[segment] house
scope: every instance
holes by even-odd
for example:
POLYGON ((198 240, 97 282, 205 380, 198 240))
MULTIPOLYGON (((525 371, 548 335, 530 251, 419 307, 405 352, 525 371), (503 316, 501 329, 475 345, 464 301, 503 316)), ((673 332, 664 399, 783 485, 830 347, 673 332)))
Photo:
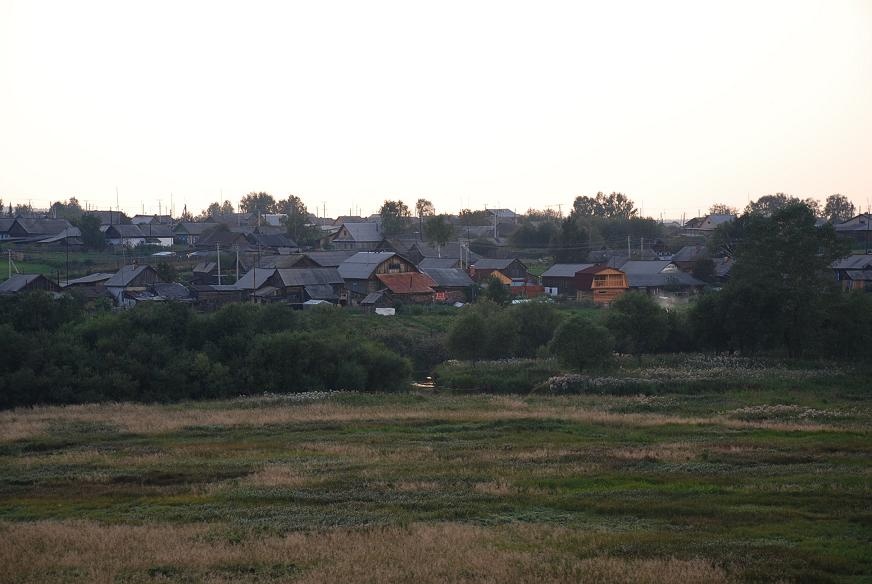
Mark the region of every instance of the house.
POLYGON ((362 298, 371 293, 382 289, 384 285, 376 276, 380 274, 394 274, 420 271, 412 262, 393 252, 358 252, 341 263, 338 267, 339 273, 345 281, 352 298, 362 298))
POLYGON ((432 268, 422 271, 433 280, 434 284, 431 286, 436 292, 434 300, 437 302, 445 302, 449 303, 462 302, 467 302, 471 300, 472 290, 475 284, 466 271, 458 268, 432 268))
POLYGON ((81 236, 81 231, 76 227, 72 227, 66 229, 60 233, 34 242, 40 246, 56 248, 74 248, 79 249, 84 245, 81 236))
POLYGON ((332 238, 331 244, 334 249, 340 250, 373 251, 381 244, 384 239, 384 235, 381 231, 381 224, 377 222, 362 222, 360 223, 343 223, 332 238))
POLYGON ((0 294, 15 294, 34 291, 57 292, 61 290, 57 283, 40 274, 13 274, 10 278, 0 284, 0 294))
POLYGON ((257 301, 264 302, 280 301, 296 305, 300 305, 309 300, 322 300, 334 303, 347 302, 345 282, 336 268, 312 268, 270 269, 256 268, 249 271, 236 283, 237 287, 250 293, 257 301))
POLYGON ((711 233, 723 224, 729 223, 735 220, 736 216, 732 214, 711 214, 704 217, 691 219, 685 224, 684 229, 685 234, 690 235, 707 235, 711 233))
POLYGON ((161 301, 184 302, 193 302, 194 298, 193 294, 188 288, 181 284, 176 282, 156 282, 149 288, 149 292, 153 295, 152 300, 161 301))
POLYGON ((137 225, 144 236, 146 245, 153 245, 163 247, 171 247, 174 242, 173 226, 165 223, 146 223, 137 225))
POLYGON ((100 221, 101 226, 116 225, 121 224, 127 219, 123 212, 108 210, 104 211, 96 210, 89 210, 85 214, 97 217, 100 221))
POLYGON ((361 216, 351 215, 346 216, 338 216, 331 224, 338 227, 346 223, 359 223, 364 222, 367 220, 361 216))
POLYGON ((121 246, 131 248, 145 244, 146 238, 138 225, 126 224, 114 224, 103 227, 106 243, 111 246, 121 246))
POLYGON ((394 304, 417 304, 432 303, 436 297, 435 281, 427 275, 419 272, 405 272, 403 273, 385 273, 377 274, 376 277, 383 287, 382 289, 394 304))
POLYGON ((137 225, 172 225, 172 218, 168 215, 150 215, 136 214, 131 219, 131 223, 137 225))
POLYGON ((27 218, 17 217, 8 229, 8 239, 18 240, 23 242, 43 240, 67 231, 73 227, 66 219, 59 219, 27 218))
POLYGON ((198 249, 207 249, 214 250, 221 248, 227 251, 238 249, 243 251, 247 251, 252 247, 245 234, 239 232, 235 232, 224 227, 220 227, 216 226, 215 228, 201 233, 200 237, 195 245, 198 249))
POLYGON ((417 263, 418 268, 425 272, 430 269, 442 269, 461 268, 461 260, 458 258, 424 258, 417 263))
POLYGON ((670 261, 676 265, 681 270, 689 273, 693 271, 695 263, 699 260, 709 258, 709 254, 705 245, 686 245, 672 255, 670 261))
POLYGON ((196 222, 183 222, 178 224, 174 227, 173 232, 175 243, 183 245, 194 246, 199 242, 201 236, 207 231, 216 227, 218 223, 196 222))
POLYGON ((115 275, 111 273, 94 273, 86 276, 70 280, 63 284, 62 287, 65 292, 71 292, 87 299, 95 299, 104 296, 109 296, 104 284, 115 275))
POLYGON ((316 265, 323 267, 337 267, 354 255, 358 252, 347 250, 340 251, 310 251, 305 253, 305 257, 316 265))
POLYGON ((419 266, 425 259, 454 259, 458 268, 462 262, 466 266, 472 265, 476 261, 481 259, 479 255, 474 253, 469 250, 467 245, 459 242, 449 242, 442 246, 435 246, 429 243, 419 242, 412 242, 409 246, 407 250, 403 255, 414 262, 419 266))
POLYGON ((477 283, 483 283, 493 276, 506 285, 515 285, 516 281, 525 283, 532 278, 525 265, 516 258, 499 259, 485 258, 481 258, 474 263, 470 268, 470 275, 477 283))
POLYGON ((10 239, 9 231, 16 219, 9 217, 0 217, 0 240, 10 239))
POLYGON ((836 279, 844 290, 872 290, 872 254, 854 254, 836 261, 832 265, 836 279))
POLYGON ((494 218, 497 224, 502 223, 517 223, 520 217, 520 216, 513 211, 508 209, 486 209, 487 213, 493 218, 494 218))
POLYGON ((192 283, 196 285, 208 285, 217 282, 218 267, 216 262, 203 261, 195 265, 193 269, 193 274, 192 283))
POLYGON ((248 292, 234 285, 195 285, 191 286, 191 291, 196 307, 201 310, 208 311, 216 310, 226 304, 244 302, 248 299, 248 292))
POLYGON ((246 238, 251 246, 261 251, 265 251, 283 254, 289 254, 300 250, 298 244, 288 237, 284 232, 280 233, 262 233, 258 232, 248 235, 246 238))
POLYGON ((869 233, 872 231, 872 214, 868 213, 862 213, 846 221, 834 226, 836 233, 842 237, 849 238, 858 243, 864 245, 866 250, 872 250, 872 234, 869 233))
POLYGON ((561 295, 574 297, 579 300, 584 298, 591 299, 598 304, 609 304, 629 288, 627 275, 621 270, 602 264, 554 264, 542 274, 542 282, 548 295, 561 295))
POLYGON ((146 265, 125 265, 103 284, 118 306, 127 307, 133 306, 137 300, 137 296, 148 291, 148 288, 161 281, 153 267, 146 265))
POLYGON ((625 261, 619 269, 627 275, 629 289, 658 295, 671 294, 687 294, 701 290, 705 285, 705 283, 682 271, 673 263, 667 260, 647 261, 625 261))

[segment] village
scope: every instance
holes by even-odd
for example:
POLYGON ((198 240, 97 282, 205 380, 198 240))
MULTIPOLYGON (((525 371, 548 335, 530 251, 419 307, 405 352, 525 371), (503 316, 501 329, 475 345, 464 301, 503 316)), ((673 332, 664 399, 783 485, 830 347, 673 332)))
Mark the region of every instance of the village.
MULTIPOLYGON (((551 242, 527 243, 522 236, 543 226, 555 230, 565 218, 531 210, 524 216, 505 208, 436 216, 431 207, 393 217, 389 211, 367 217, 320 218, 304 212, 305 243, 293 240, 287 213, 206 211, 196 220, 178 220, 168 215, 127 215, 118 211, 81 211, 72 222, 58 216, 78 204, 73 198, 68 206, 61 202, 46 212, 0 218, 0 243, 8 264, 0 294, 16 294, 34 290, 73 295, 90 302, 108 302, 119 310, 144 302, 181 302, 207 312, 233 302, 280 303, 296 308, 326 305, 352 307, 387 315, 404 306, 443 304, 459 306, 472 301, 488 286, 502 286, 513 303, 539 298, 559 302, 587 302, 606 307, 626 291, 645 292, 666 307, 684 302, 705 290, 716 289, 729 280, 734 258, 712 246, 713 235, 736 220, 736 213, 713 212, 684 222, 654 223, 655 237, 629 235, 594 245, 555 245, 551 242), (76 260, 94 246, 82 232, 86 224, 99 227, 101 259, 89 261, 101 269, 82 273, 89 265, 76 260), (60 258, 62 266, 41 272, 28 272, 25 266, 46 256, 60 258), (431 223, 442 229, 426 229, 431 223)), ((834 230, 854 251, 832 264, 832 276, 843 289, 872 291, 872 255, 869 247, 870 213, 861 213, 832 222, 834 230)), ((617 219, 643 221, 634 216, 635 211, 617 219)))

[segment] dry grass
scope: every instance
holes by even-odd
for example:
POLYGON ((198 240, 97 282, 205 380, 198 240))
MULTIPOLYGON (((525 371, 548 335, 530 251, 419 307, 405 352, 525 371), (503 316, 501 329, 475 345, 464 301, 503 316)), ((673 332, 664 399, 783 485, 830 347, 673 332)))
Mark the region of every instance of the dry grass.
MULTIPOLYGON (((420 583, 436 582, 529 583, 553 582, 630 583, 682 582, 686 584, 730 582, 724 570, 702 559, 639 559, 602 556, 582 557, 570 551, 556 551, 556 545, 532 550, 525 544, 545 540, 558 542, 569 535, 558 528, 530 525, 488 528, 457 524, 420 525, 360 530, 336 530, 228 541, 217 537, 215 525, 113 526, 86 522, 42 522, 22 524, 0 524, 0 564, 7 582, 79 582, 110 583, 122 578, 126 582, 187 580, 210 583, 252 581, 313 583, 317 582, 420 583)), ((588 536, 588 543, 595 543, 595 536, 588 536)))
POLYGON ((439 404, 425 411, 398 405, 350 405, 328 401, 299 405, 268 404, 250 408, 200 409, 193 405, 188 407, 129 404, 94 404, 67 406, 50 406, 0 411, 0 442, 24 439, 47 434, 53 422, 99 424, 138 434, 159 434, 195 426, 243 427, 282 424, 323 422, 344 423, 362 421, 406 421, 423 419, 449 421, 479 421, 534 419, 549 419, 612 425, 645 427, 676 424, 685 425, 717 424, 729 428, 758 428, 782 431, 837 431, 863 429, 863 425, 782 422, 763 420, 738 420, 719 415, 708 417, 642 413, 616 413, 585 407, 566 399, 547 403, 529 404, 515 398, 493 395, 488 408, 458 410, 439 404))

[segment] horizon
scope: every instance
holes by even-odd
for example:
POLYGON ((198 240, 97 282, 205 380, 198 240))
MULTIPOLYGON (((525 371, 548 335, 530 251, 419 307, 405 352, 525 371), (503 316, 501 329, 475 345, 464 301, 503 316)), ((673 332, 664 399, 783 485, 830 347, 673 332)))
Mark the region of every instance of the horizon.
POLYGON ((551 3, 533 10, 501 4, 445 4, 436 8, 384 2, 363 7, 350 3, 326 6, 261 2, 241 8, 210 3, 153 3, 135 7, 102 1, 72 3, 0 1, 0 75, 6 107, 0 109, 0 199, 47 208, 51 202, 77 197, 84 207, 165 214, 168 207, 197 213, 213 201, 237 203, 249 191, 265 191, 279 200, 295 193, 318 215, 374 214, 384 200, 432 200, 438 213, 466 208, 569 209, 575 196, 616 191, 633 198, 642 216, 667 219, 702 215, 715 202, 743 209, 749 201, 776 192, 820 200, 841 192, 861 211, 872 205, 872 108, 872 4, 861 0, 710 4, 629 2, 618 5, 551 3))

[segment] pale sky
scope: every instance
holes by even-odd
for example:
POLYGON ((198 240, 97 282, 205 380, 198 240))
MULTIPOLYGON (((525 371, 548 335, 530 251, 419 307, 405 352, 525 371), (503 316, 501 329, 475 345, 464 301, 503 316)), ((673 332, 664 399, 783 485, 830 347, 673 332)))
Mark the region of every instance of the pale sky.
POLYGON ((453 212, 462 207, 540 208, 561 203, 565 212, 576 195, 621 190, 652 216, 680 217, 721 201, 743 208, 748 199, 777 191, 821 199, 838 191, 865 208, 872 195, 872 0, 545 2, 348 2, 0 1, 0 198, 41 206, 73 195, 97 208, 114 207, 117 186, 121 207, 129 212, 165 210, 172 196, 177 214, 185 203, 195 213, 212 201, 264 190, 282 199, 292 192, 332 217, 358 207, 364 214, 375 212, 385 198, 401 198, 411 206, 421 195, 433 201, 438 211, 453 212))

